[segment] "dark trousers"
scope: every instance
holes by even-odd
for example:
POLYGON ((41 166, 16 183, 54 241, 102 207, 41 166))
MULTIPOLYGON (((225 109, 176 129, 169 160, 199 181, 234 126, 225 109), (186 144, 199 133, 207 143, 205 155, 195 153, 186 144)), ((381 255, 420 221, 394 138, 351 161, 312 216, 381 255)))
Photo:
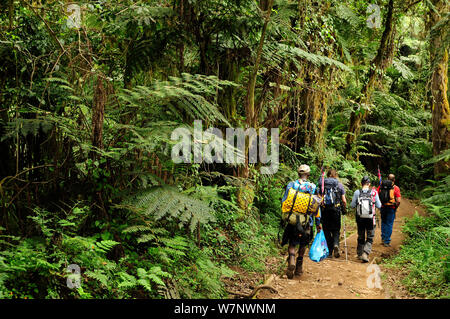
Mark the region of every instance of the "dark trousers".
POLYGON ((301 236, 296 226, 289 224, 285 227, 285 228, 282 239, 281 245, 283 246, 288 243, 290 247, 291 246, 301 246, 298 248, 302 248, 308 246, 312 239, 312 230, 310 226, 307 227, 308 234, 305 234, 301 236))
POLYGON ((357 216, 356 220, 358 233, 358 237, 357 244, 358 242, 357 253, 360 257, 364 251, 368 256, 372 250, 372 246, 375 233, 375 226, 372 218, 358 218, 357 216))
POLYGON ((337 246, 339 247, 340 231, 341 230, 328 230, 322 229, 324 230, 324 234, 326 239, 328 248, 330 253, 331 255, 331 253, 336 245, 337 246))
POLYGON ((339 208, 323 208, 322 211, 322 216, 321 221, 328 248, 331 253, 336 245, 339 247, 340 232, 341 224, 341 213, 339 208))

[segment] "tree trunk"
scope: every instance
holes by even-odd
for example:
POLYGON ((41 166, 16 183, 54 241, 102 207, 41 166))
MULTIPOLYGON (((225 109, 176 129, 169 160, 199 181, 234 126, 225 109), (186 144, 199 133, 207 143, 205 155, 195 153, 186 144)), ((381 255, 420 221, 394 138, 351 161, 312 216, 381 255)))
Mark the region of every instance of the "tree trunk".
POLYGON ((300 99, 302 119, 300 123, 298 123, 304 131, 304 138, 303 136, 304 145, 310 146, 315 151, 320 154, 323 153, 324 147, 324 139, 327 121, 328 101, 329 93, 332 89, 330 83, 333 78, 333 73, 331 68, 321 66, 323 67, 311 69, 306 71, 308 75, 305 82, 306 86, 302 91, 300 99), (327 70, 331 71, 327 74, 327 70))
POLYGON ((252 72, 249 79, 247 95, 246 112, 246 118, 248 127, 256 127, 257 118, 257 114, 255 114, 255 91, 257 75, 262 54, 262 50, 265 38, 265 35, 271 12, 272 8, 273 0, 269 0, 266 13, 265 21, 263 26, 259 43, 257 51, 255 64, 252 72))
MULTIPOLYGON (((270 16, 272 10, 273 0, 269 0, 266 13, 264 25, 263 26, 259 43, 257 50, 255 63, 252 72, 250 76, 248 85, 246 107, 245 106, 246 114, 246 121, 247 127, 251 127, 256 128, 257 124, 257 115, 255 111, 255 93, 256 81, 259 67, 262 55, 262 50, 265 38, 265 35, 270 16)), ((249 174, 248 151, 251 141, 247 141, 245 149, 245 163, 243 168, 239 170, 239 176, 246 178, 248 178, 249 174)), ((263 0, 262 4, 263 10, 265 6, 264 0, 263 0)))
MULTIPOLYGON (((236 49, 226 49, 225 56, 219 60, 219 78, 222 80, 228 80, 234 82, 238 82, 238 78, 240 73, 240 59, 248 55, 244 50, 236 49)), ((227 86, 218 92, 218 104, 221 108, 222 112, 230 123, 233 123, 236 118, 237 112, 237 103, 236 98, 237 88, 234 86, 227 86)))
MULTIPOLYGON (((98 74, 96 81, 94 92, 93 102, 92 117, 92 127, 93 131, 92 140, 92 146, 98 149, 103 149, 103 134, 104 114, 107 97, 103 82, 102 76, 98 74)), ((95 203, 94 211, 96 215, 107 219, 107 216, 102 188, 101 190, 95 191, 94 197, 95 203)), ((92 150, 90 156, 93 161, 99 158, 99 154, 94 150, 92 150)), ((104 168, 103 164, 98 167, 100 168, 104 168)), ((95 188, 99 185, 94 185, 95 188)), ((94 178, 94 183, 96 183, 94 178)))
MULTIPOLYGON (((443 36, 445 32, 441 32, 441 29, 431 33, 430 46, 430 59, 432 67, 431 82, 432 104, 432 132, 433 154, 434 156, 438 155, 443 151, 447 149, 450 144, 450 133, 449 129, 450 121, 450 113, 447 93, 448 85, 448 46, 443 36)), ((445 4, 445 1, 439 0, 433 0, 433 4, 437 12, 429 10, 430 27, 435 26, 441 19, 444 14, 448 12, 449 6, 445 4)), ((440 161, 435 163, 434 170, 435 175, 448 173, 450 169, 450 162, 440 161)))
MULTIPOLYGON (((183 41, 179 41, 181 42, 177 45, 177 49, 179 57, 178 66, 179 73, 180 75, 185 72, 184 61, 184 56, 185 48, 184 43, 183 41)), ((179 11, 179 15, 180 19, 183 19, 184 15, 184 1, 182 0, 180 0, 178 11, 179 11)))
POLYGON ((368 75, 360 96, 357 100, 357 107, 352 111, 350 121, 348 132, 346 139, 345 155, 348 159, 354 146, 353 144, 360 134, 361 122, 366 118, 367 112, 359 107, 366 106, 370 103, 372 94, 377 80, 383 74, 386 69, 392 62, 394 51, 394 46, 395 28, 394 23, 395 21, 393 13, 394 9, 394 1, 390 0, 388 6, 388 10, 385 22, 385 27, 377 54, 371 63, 368 75))
MULTIPOLYGON (((106 101, 106 94, 105 90, 101 76, 98 76, 96 82, 94 93, 93 103, 92 118, 92 129, 93 127, 92 144, 93 146, 99 149, 103 149, 103 133, 104 113, 106 101)), ((92 152, 91 155, 92 158, 97 158, 96 152, 92 152)))

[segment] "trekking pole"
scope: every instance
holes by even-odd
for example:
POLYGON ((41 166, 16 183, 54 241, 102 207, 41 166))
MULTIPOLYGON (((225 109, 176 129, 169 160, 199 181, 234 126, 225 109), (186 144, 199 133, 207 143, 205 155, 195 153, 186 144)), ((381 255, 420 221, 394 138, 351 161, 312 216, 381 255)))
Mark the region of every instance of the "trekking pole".
POLYGON ((346 260, 348 263, 348 253, 347 246, 346 235, 346 231, 345 220, 342 214, 341 215, 341 219, 343 223, 344 233, 344 244, 345 250, 346 260))

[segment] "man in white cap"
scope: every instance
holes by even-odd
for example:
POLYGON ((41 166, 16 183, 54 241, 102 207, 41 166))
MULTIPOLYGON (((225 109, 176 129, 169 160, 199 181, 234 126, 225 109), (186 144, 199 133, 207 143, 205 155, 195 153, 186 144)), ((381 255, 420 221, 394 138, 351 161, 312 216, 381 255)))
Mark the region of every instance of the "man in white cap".
MULTIPOLYGON (((288 224, 285 229, 281 245, 283 246, 287 243, 289 243, 288 251, 289 255, 288 260, 288 266, 286 274, 289 279, 292 279, 296 275, 300 276, 303 272, 302 266, 303 264, 303 257, 307 246, 311 241, 313 237, 312 227, 313 225, 313 216, 310 216, 310 220, 306 225, 306 229, 301 233, 296 225, 288 224), (298 244, 299 246, 297 260, 295 260, 295 249, 298 244)), ((293 188, 296 190, 313 195, 316 193, 316 185, 308 181, 310 173, 310 166, 303 164, 298 168, 299 180, 290 182, 287 186, 282 201, 283 203, 288 195, 289 189, 293 188)), ((320 209, 314 217, 317 231, 321 231, 320 218, 320 209)))

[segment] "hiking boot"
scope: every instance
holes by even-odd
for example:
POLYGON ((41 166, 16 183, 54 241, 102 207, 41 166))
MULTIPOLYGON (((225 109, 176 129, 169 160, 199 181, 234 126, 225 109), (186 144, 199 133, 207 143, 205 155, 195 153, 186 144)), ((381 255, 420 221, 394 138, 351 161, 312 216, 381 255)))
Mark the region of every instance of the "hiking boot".
POLYGON ((390 243, 383 243, 383 246, 386 247, 391 247, 390 243))
POLYGON ((297 258, 296 267, 294 274, 295 275, 297 276, 301 276, 303 272, 302 268, 303 262, 303 258, 297 258))
POLYGON ((361 261, 362 259, 363 263, 365 263, 369 262, 368 255, 368 254, 364 252, 361 256, 361 261))
POLYGON ((294 272, 296 268, 295 261, 295 254, 289 254, 288 261, 289 263, 287 269, 286 274, 288 278, 288 279, 292 279, 294 276, 294 272))
POLYGON ((340 256, 339 247, 337 246, 335 246, 333 250, 333 253, 335 258, 339 258, 340 256))

